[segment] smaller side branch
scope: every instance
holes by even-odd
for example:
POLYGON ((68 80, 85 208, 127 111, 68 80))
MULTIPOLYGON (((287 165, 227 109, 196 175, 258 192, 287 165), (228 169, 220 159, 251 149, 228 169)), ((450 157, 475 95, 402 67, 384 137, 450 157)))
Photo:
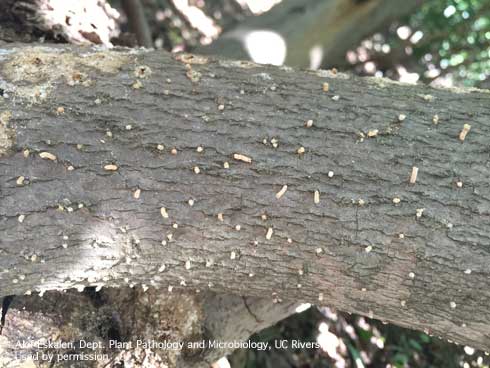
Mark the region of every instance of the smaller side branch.
POLYGON ((153 47, 151 32, 147 20, 145 16, 143 7, 140 0, 123 0, 122 3, 123 9, 127 16, 129 23, 130 29, 136 36, 139 45, 144 47, 151 48, 153 47))
POLYGON ((210 45, 199 48, 197 52, 207 54, 213 54, 235 59, 248 59, 258 63, 314 68, 345 65, 345 52, 355 47, 365 38, 394 20, 409 14, 421 5, 422 1, 384 0, 356 1, 348 0, 316 0, 308 1, 286 0, 263 15, 249 17, 232 29, 226 32, 210 45))

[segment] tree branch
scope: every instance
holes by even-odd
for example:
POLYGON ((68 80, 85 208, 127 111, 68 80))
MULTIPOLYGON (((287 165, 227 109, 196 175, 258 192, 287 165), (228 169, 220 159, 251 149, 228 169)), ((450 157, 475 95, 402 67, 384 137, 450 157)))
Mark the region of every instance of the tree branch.
POLYGON ((490 134, 488 92, 477 90, 446 90, 407 85, 374 78, 361 79, 325 71, 307 72, 202 57, 133 50, 113 52, 71 48, 13 47, 1 49, 0 146, 0 296, 85 287, 173 287, 174 291, 195 289, 282 301, 295 300, 329 304, 343 311, 357 313, 436 334, 482 349, 490 348, 489 273, 490 254, 488 250, 490 203, 488 138, 490 134))
POLYGON ((349 0, 321 0, 307 1, 285 0, 265 14, 255 17, 249 17, 235 28, 226 32, 217 40, 210 45, 199 48, 198 52, 238 59, 247 59, 274 64, 283 64, 300 67, 337 66, 345 64, 345 55, 348 50, 356 47, 362 40, 391 22, 408 14, 421 5, 422 1, 384 0, 357 1, 349 0), (286 51, 285 59, 281 62, 278 56, 282 47, 280 37, 286 45, 286 51), (268 36, 258 31, 266 31, 277 36, 268 36), (257 35, 257 40, 253 40, 254 31, 257 35))
POLYGON ((150 29, 144 12, 144 9, 140 1, 141 0, 122 0, 122 6, 126 15, 128 19, 131 31, 135 34, 139 45, 148 48, 153 48, 153 42, 150 29))

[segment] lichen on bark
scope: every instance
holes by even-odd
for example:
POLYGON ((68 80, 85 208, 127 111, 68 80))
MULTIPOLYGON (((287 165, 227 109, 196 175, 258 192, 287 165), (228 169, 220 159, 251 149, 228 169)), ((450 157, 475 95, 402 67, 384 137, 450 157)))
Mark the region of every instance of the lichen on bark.
POLYGON ((8 124, 12 114, 10 111, 5 111, 0 114, 0 157, 6 155, 15 144, 15 129, 9 128, 8 124))
POLYGON ((118 72, 123 65, 134 61, 137 51, 122 50, 118 52, 111 52, 101 49, 90 49, 81 54, 65 50, 59 47, 31 46, 15 50, 4 57, 5 61, 2 66, 0 74, 4 80, 3 84, 7 92, 29 102, 38 103, 47 99, 51 93, 55 81, 61 78, 70 86, 79 84, 88 87, 92 85, 93 74, 101 73, 114 74, 118 72))

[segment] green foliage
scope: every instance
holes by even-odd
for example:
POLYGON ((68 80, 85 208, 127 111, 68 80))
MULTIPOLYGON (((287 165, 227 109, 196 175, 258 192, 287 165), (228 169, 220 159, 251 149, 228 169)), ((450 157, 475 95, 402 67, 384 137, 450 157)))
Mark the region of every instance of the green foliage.
POLYGON ((251 339, 257 341, 268 341, 273 347, 274 341, 284 339, 288 340, 297 339, 303 341, 315 341, 319 333, 318 326, 322 323, 327 323, 329 331, 337 336, 341 342, 337 348, 337 357, 332 357, 320 349, 278 349, 273 348, 269 351, 239 350, 234 352, 229 358, 232 368, 291 368, 298 367, 307 368, 344 366, 348 368, 376 368, 381 367, 404 368, 414 367, 421 368, 459 368, 463 367, 488 368, 489 359, 484 353, 476 351, 473 355, 469 356, 464 352, 463 347, 455 345, 420 332, 403 328, 358 316, 332 312, 324 307, 320 312, 314 307, 302 313, 294 315, 254 335, 251 339))
POLYGON ((488 46, 490 42, 490 0, 433 0, 425 3, 418 12, 409 17, 408 22, 413 31, 421 31, 424 35, 420 41, 412 46, 414 56, 427 66, 431 64, 440 69, 442 74, 451 73, 455 81, 467 85, 474 85, 488 78, 490 70, 490 50, 488 46))

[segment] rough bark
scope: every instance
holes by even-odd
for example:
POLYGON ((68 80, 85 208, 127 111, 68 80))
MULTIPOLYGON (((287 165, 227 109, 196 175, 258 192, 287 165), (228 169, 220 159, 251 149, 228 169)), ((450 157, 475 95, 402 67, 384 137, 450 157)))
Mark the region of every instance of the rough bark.
POLYGON ((325 303, 344 311, 354 312, 428 332, 483 349, 490 347, 489 229, 489 91, 473 90, 446 90, 400 84, 381 79, 361 79, 324 71, 312 72, 186 55, 172 57, 166 53, 122 50, 116 52, 54 48, 17 47, 1 50, 0 201, 0 296, 94 286, 113 287, 145 285, 178 290, 204 290, 280 300, 296 300, 325 303), (419 167, 416 184, 408 183, 413 167, 419 167), (459 137, 465 123, 472 125, 463 142, 459 137), (235 153, 252 158, 249 163, 235 153))
POLYGON ((249 17, 235 28, 225 33, 217 40, 210 45, 198 49, 198 52, 238 59, 245 59, 254 60, 252 51, 258 44, 252 44, 248 50, 246 46, 246 39, 256 31, 270 31, 280 36, 286 44, 286 56, 283 63, 277 63, 277 54, 278 42, 271 39, 269 45, 265 44, 268 39, 262 34, 261 54, 268 50, 275 53, 264 63, 281 64, 298 67, 311 67, 319 64, 313 60, 319 59, 324 66, 337 66, 345 64, 345 55, 348 50, 354 48, 364 39, 393 21, 411 13, 423 2, 419 0, 373 0, 365 1, 343 0, 320 0, 306 1, 286 0, 268 12, 258 17, 249 17))
POLYGON ((297 302, 278 303, 271 307, 269 299, 251 298, 210 293, 171 293, 153 288, 148 290, 123 288, 113 289, 103 289, 97 293, 69 291, 62 294, 52 291, 47 293, 41 298, 34 296, 16 297, 8 312, 8 321, 0 338, 0 367, 5 368, 27 366, 52 367, 54 362, 56 367, 105 367, 136 366, 167 367, 208 367, 218 359, 231 352, 230 348, 215 348, 207 341, 246 341, 253 333, 261 330, 293 313, 297 302), (47 340, 73 342, 72 346, 57 349, 39 348, 36 344, 47 340), (150 344, 154 342, 184 343, 183 349, 146 348, 142 343, 150 344), (71 359, 64 361, 57 357, 69 355, 85 356, 84 360, 71 359), (187 348, 188 343, 203 341, 207 343, 197 348, 187 348), (86 359, 88 354, 97 354, 97 361, 91 361, 86 359), (84 342, 95 343, 94 349, 88 348, 84 342), (27 342, 26 346, 18 347, 19 343, 27 342), (44 353, 44 359, 38 359, 40 353, 44 353))

